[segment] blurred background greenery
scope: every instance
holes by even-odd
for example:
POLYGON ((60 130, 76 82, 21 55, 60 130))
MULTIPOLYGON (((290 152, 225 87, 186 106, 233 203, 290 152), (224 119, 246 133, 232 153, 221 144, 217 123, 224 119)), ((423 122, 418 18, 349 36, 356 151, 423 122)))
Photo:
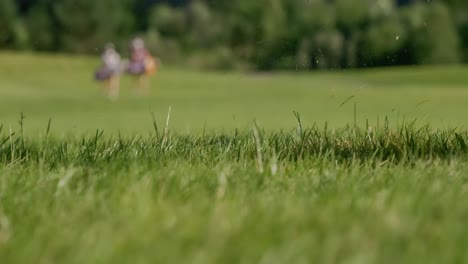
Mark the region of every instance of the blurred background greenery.
POLYGON ((128 39, 137 35, 145 38, 149 47, 166 64, 187 65, 207 69, 301 70, 355 68, 396 65, 451 64, 468 62, 468 1, 464 0, 280 0, 246 0, 224 1, 195 0, 18 0, 0 0, 0 49, 89 54, 98 54, 106 42, 114 41, 123 53, 127 52, 128 39))

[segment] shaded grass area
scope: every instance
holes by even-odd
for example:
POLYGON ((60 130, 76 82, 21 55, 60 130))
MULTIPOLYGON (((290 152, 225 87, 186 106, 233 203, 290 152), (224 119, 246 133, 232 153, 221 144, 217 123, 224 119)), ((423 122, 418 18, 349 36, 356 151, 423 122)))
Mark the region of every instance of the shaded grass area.
POLYGON ((466 251, 468 232, 464 225, 468 219, 468 192, 467 133, 459 131, 429 129, 408 124, 397 130, 386 127, 365 130, 351 127, 338 130, 320 128, 302 128, 301 122, 293 131, 273 132, 254 126, 251 130, 181 136, 163 128, 147 137, 109 137, 100 132, 88 137, 60 138, 49 136, 30 138, 4 131, 0 135, 0 258, 4 263, 259 263, 462 263, 468 260, 466 251))

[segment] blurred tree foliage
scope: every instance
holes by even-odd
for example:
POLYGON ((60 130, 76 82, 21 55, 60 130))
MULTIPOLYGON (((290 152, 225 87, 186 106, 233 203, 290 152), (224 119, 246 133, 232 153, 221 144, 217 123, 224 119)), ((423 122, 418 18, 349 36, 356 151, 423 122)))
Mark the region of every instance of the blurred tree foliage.
POLYGON ((129 35, 133 30, 133 14, 129 12, 132 1, 124 0, 114 1, 116 0, 61 0, 59 1, 54 1, 51 8, 52 16, 55 18, 58 31, 58 37, 59 45, 63 50, 67 51, 84 53, 92 51, 109 41, 118 42, 121 38, 129 35))
POLYGON ((1 0, 0 5, 0 49, 25 49, 93 54, 99 52, 106 42, 115 42, 125 52, 129 38, 142 35, 147 41, 148 47, 165 61, 172 63, 190 63, 198 67, 227 69, 246 67, 261 70, 287 69, 300 70, 416 64, 436 64, 468 62, 468 0, 435 0, 431 1, 413 0, 253 0, 217 1, 211 0, 1 0))
POLYGON ((13 47, 21 49, 25 48, 27 46, 28 38, 28 33, 21 18, 19 14, 16 6, 14 0, 2 0, 0 3, 0 47, 13 47))

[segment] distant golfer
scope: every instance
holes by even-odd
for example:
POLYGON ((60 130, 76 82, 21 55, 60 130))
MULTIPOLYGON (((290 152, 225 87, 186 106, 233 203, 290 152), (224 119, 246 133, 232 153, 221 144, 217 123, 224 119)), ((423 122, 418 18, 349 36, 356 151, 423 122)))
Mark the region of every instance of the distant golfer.
POLYGON ((144 41, 140 38, 136 38, 131 41, 130 47, 131 49, 131 57, 129 63, 127 67, 127 72, 132 75, 137 76, 137 84, 136 88, 138 92, 143 93, 149 92, 149 76, 155 74, 158 66, 156 60, 149 52, 145 47, 144 41))
POLYGON ((101 57, 102 66, 96 71, 95 76, 95 80, 103 82, 104 86, 103 85, 104 94, 111 99, 115 99, 119 97, 120 83, 120 77, 122 70, 121 58, 119 54, 115 49, 114 44, 107 44, 103 53, 101 57))

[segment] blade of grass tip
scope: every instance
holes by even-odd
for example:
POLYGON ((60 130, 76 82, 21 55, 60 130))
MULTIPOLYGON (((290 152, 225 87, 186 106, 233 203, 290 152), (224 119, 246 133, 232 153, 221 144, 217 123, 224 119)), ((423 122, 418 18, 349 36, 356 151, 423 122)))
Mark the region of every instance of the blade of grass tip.
POLYGON ((427 99, 425 100, 424 100, 420 102, 416 105, 417 108, 428 102, 431 102, 429 101, 431 100, 427 99))
POLYGON ((259 135, 256 122, 255 121, 253 128, 253 132, 255 140, 257 157, 257 165, 259 173, 263 174, 264 170, 263 165, 263 158, 262 154, 260 138, 259 135))
POLYGON ((122 135, 120 129, 118 131, 118 140, 120 151, 124 148, 124 145, 122 135))
POLYGON ((294 111, 293 112, 293 113, 296 118, 298 125, 298 133, 302 141, 303 135, 303 129, 301 120, 300 115, 298 112, 294 111))
POLYGON ((354 128, 356 131, 357 127, 357 103, 355 100, 354 105, 354 128))
POLYGON ((0 148, 4 146, 3 145, 9 140, 9 137, 5 137, 7 138, 4 138, 2 142, 0 142, 0 148))
POLYGON ((47 139, 50 132, 51 125, 52 119, 53 118, 49 118, 47 127, 46 132, 46 139, 47 139))
POLYGON ((156 135, 156 140, 159 141, 159 132, 157 124, 156 117, 154 112, 152 112, 153 127, 155 131, 156 135))
POLYGON ((42 158, 44 161, 47 153, 48 139, 48 138, 50 131, 51 126, 52 118, 49 118, 48 123, 46 130, 46 132, 44 142, 44 148, 42 156, 43 156, 42 158))
POLYGON ((19 123, 20 127, 20 131, 21 141, 22 148, 24 148, 24 122, 25 116, 23 112, 21 112, 20 117, 19 123))
POLYGON ((402 131, 410 129, 407 127, 406 115, 404 115, 402 116, 402 120, 401 127, 402 131))
POLYGON ((354 95, 351 96, 341 103, 339 107, 340 108, 346 104, 348 102, 356 96, 354 95))
POLYGON ((168 112, 166 120, 166 125, 164 131, 162 143, 162 147, 166 144, 168 136, 169 130, 169 126, 171 114, 171 110, 172 108, 173 107, 169 106, 168 112))
POLYGON ((90 145, 90 146, 94 146, 94 150, 96 150, 97 149, 98 141, 102 136, 104 132, 102 129, 102 131, 96 130, 95 136, 90 145))
POLYGON ((13 163, 14 159, 14 145, 13 136, 14 134, 10 126, 10 133, 9 137, 10 145, 11 159, 11 163, 13 163))

